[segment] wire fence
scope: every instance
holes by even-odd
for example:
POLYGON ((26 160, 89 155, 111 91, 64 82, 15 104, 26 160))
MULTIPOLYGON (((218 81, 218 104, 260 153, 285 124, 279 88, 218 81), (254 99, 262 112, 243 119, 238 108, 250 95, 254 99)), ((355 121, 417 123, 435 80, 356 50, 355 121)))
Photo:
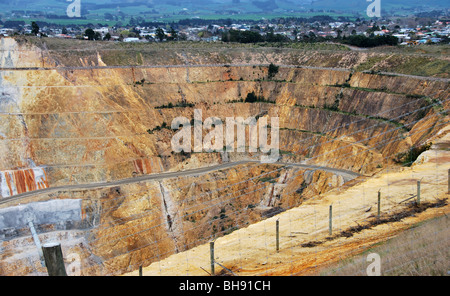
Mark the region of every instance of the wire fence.
MULTIPOLYGON (((447 204, 445 195, 449 187, 448 163, 442 163, 440 152, 436 149, 431 151, 426 172, 412 168, 400 174, 400 169, 387 167, 381 176, 364 175, 374 169, 374 163, 369 160, 358 166, 358 178, 353 165, 345 172, 341 165, 378 153, 378 165, 389 164, 399 153, 389 148, 406 140, 403 132, 408 131, 409 138, 418 137, 432 130, 437 131, 448 125, 447 110, 442 108, 449 99, 436 100, 422 107, 409 110, 407 106, 425 100, 421 97, 370 116, 354 116, 353 120, 320 132, 326 135, 337 135, 318 143, 315 134, 293 143, 286 143, 280 149, 288 149, 293 156, 301 152, 291 147, 300 147, 304 150, 320 149, 300 168, 297 163, 285 163, 281 165, 244 164, 216 172, 213 179, 192 175, 157 181, 142 182, 134 189, 115 186, 100 190, 94 197, 80 193, 67 194, 65 198, 81 199, 81 220, 73 220, 58 216, 58 220, 49 225, 36 225, 40 241, 61 241, 67 271, 71 275, 108 275, 135 274, 141 269, 147 275, 266 275, 344 274, 367 275, 367 257, 362 258, 362 267, 353 265, 349 272, 343 265, 324 273, 323 268, 330 264, 343 263, 350 254, 360 253, 421 221, 417 216, 423 212, 438 216, 447 204), (337 142, 339 147, 320 151, 321 146, 337 142), (345 129, 363 122, 362 128, 350 133, 345 129), (396 117, 386 119, 384 115, 403 110, 396 117), (343 175, 353 175, 352 180, 344 181, 343 175), (330 173, 319 168, 337 168, 330 173), (416 126, 431 119, 433 124, 416 126), (310 162, 321 167, 307 167, 310 162), (356 140, 350 142, 345 140, 350 137, 356 140), (363 147, 355 152, 359 144, 363 147)), ((424 233, 420 227, 411 231, 422 238, 421 243, 405 252, 395 253, 391 249, 380 250, 382 274, 447 273, 449 252, 441 246, 448 246, 448 225, 446 218, 441 218, 446 224, 424 233)), ((32 227, 25 225, 20 229, 3 229, 0 247, 0 274, 45 275, 46 271, 36 247, 36 242, 31 235, 32 227)), ((409 246, 413 240, 409 238, 395 245, 401 250, 409 246)), ((424 143, 419 141, 411 148, 420 148, 424 143)), ((412 165, 413 160, 403 165, 412 165)))

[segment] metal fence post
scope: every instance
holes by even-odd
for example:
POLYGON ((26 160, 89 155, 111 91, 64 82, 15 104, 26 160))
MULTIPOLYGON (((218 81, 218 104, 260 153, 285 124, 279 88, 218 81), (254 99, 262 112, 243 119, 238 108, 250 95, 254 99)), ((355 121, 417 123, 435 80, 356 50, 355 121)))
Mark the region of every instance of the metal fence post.
POLYGON ((329 210, 329 234, 331 237, 332 233, 332 205, 330 205, 329 210))
POLYGON ((29 227, 34 241, 37 248, 41 263, 42 267, 45 267, 45 263, 43 254, 42 247, 40 240, 35 229, 34 225, 32 221, 29 221, 28 224, 29 227))
POLYGON ((215 276, 214 264, 215 266, 214 251, 214 241, 211 241, 210 244, 210 253, 211 269, 211 275, 215 276))
POLYGON ((277 218, 276 223, 276 251, 279 252, 279 221, 277 218))
POLYGON ((381 194, 379 190, 378 193, 378 197, 377 212, 377 216, 379 220, 380 217, 381 201, 381 194))

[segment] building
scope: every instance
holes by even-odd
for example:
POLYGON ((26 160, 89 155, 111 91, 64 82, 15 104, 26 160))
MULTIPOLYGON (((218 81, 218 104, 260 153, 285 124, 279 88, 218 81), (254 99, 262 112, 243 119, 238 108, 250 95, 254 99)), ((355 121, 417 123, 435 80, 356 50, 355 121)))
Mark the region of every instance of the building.
POLYGON ((124 38, 123 41, 126 42, 138 42, 142 41, 138 38, 134 37, 126 37, 128 38, 124 38))

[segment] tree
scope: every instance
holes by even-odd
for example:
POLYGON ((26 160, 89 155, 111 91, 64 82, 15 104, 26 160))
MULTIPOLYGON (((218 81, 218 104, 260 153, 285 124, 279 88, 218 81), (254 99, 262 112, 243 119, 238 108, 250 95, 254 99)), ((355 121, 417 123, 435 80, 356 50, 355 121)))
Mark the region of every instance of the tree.
POLYGON ((102 36, 99 32, 95 32, 94 36, 94 40, 102 40, 102 36))
POLYGON ((38 34, 40 29, 37 23, 33 21, 31 25, 32 29, 31 31, 33 35, 34 34, 36 37, 37 35, 38 34))
POLYGON ((250 31, 246 31, 232 30, 234 29, 222 34, 222 41, 225 42, 230 42, 249 43, 253 43, 262 42, 263 40, 262 36, 257 32, 250 31))
POLYGON ((384 45, 389 45, 394 46, 398 44, 398 38, 388 35, 378 36, 366 37, 362 35, 351 35, 346 39, 345 43, 355 46, 360 47, 374 47, 384 45))
POLYGON ((170 33, 170 37, 169 40, 178 40, 178 34, 173 27, 171 27, 169 33, 170 33))
POLYGON ((255 93, 253 92, 249 93, 248 93, 246 98, 245 101, 247 103, 252 103, 257 101, 258 99, 255 93))
POLYGON ((106 33, 104 38, 102 39, 104 40, 108 40, 109 41, 112 37, 110 33, 108 33, 110 32, 106 33))
POLYGON ((279 67, 275 65, 272 62, 269 66, 268 71, 268 78, 270 79, 274 77, 278 72, 279 71, 279 67))
POLYGON ((158 39, 162 42, 165 38, 166 37, 165 33, 163 29, 158 27, 156 30, 156 35, 158 39))
POLYGON ((84 35, 88 37, 88 40, 94 40, 95 36, 95 31, 93 29, 89 28, 87 30, 86 28, 84 35))

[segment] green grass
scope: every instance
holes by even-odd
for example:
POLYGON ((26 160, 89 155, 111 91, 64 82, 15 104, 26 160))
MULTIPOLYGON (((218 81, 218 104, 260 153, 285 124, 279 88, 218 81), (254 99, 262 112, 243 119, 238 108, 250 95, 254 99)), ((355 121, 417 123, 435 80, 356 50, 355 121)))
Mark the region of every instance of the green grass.
POLYGON ((414 75, 421 76, 429 76, 448 77, 450 72, 450 61, 446 60, 438 60, 432 59, 428 57, 413 57, 415 58, 410 58, 405 62, 398 63, 396 66, 392 67, 392 72, 414 75))
POLYGON ((449 61, 440 57, 449 51, 448 45, 435 46, 431 46, 428 49, 426 45, 424 46, 416 46, 414 51, 410 49, 407 53, 398 53, 396 46, 390 49, 396 53, 390 54, 384 54, 372 56, 365 61, 354 68, 357 71, 375 71, 399 73, 403 74, 419 76, 448 78, 450 71, 450 61, 449 61), (429 51, 418 51, 418 48, 423 48, 429 51))
POLYGON ((383 60, 384 60, 385 57, 383 56, 372 56, 374 57, 369 57, 366 61, 360 64, 356 67, 355 66, 355 71, 359 71, 372 70, 372 69, 375 65, 383 60))

